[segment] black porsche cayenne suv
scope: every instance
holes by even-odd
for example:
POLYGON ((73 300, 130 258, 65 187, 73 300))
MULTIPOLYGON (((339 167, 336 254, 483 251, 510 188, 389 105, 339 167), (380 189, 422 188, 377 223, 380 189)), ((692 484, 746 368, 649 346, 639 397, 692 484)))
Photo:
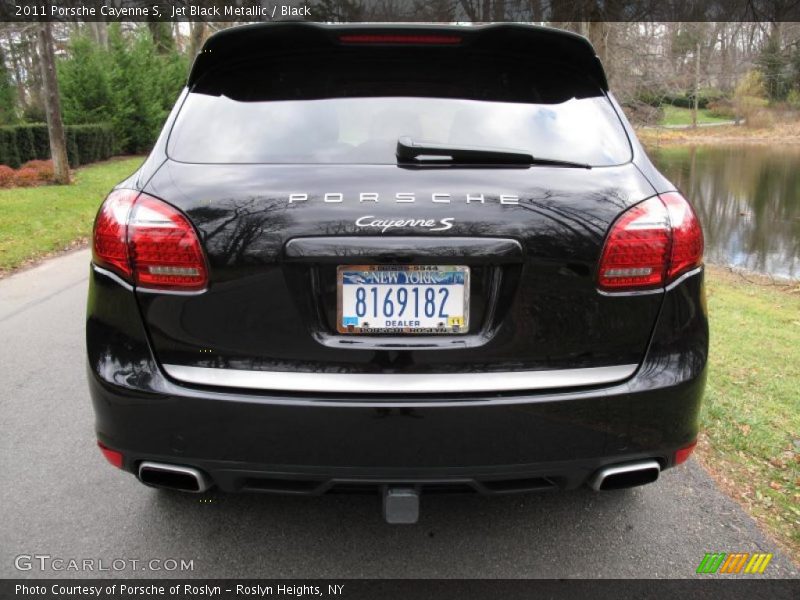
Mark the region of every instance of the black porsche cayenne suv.
POLYGON ((690 204, 650 163, 608 87, 603 68, 586 39, 563 31, 511 24, 464 27, 426 26, 333 26, 287 23, 234 27, 208 39, 152 152, 140 169, 111 192, 96 216, 87 321, 88 369, 100 448, 109 460, 149 485, 193 491, 253 491, 301 494, 371 490, 382 494, 389 521, 414 521, 420 492, 437 491, 500 493, 582 486, 611 489, 648 483, 689 456, 696 440, 708 345, 700 224, 690 204))

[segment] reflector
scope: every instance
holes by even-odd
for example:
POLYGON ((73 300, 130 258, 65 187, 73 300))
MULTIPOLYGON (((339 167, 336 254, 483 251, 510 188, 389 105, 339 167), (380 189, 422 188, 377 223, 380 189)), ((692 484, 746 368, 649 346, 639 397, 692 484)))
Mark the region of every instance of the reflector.
POLYGON ((122 468, 123 464, 123 456, 121 452, 111 449, 106 446, 99 441, 97 441, 97 444, 104 456, 108 461, 109 463, 118 468, 122 468))
POLYGON ((692 443, 676 451, 674 458, 674 463, 676 466, 686 462, 695 449, 698 440, 694 440, 692 443))

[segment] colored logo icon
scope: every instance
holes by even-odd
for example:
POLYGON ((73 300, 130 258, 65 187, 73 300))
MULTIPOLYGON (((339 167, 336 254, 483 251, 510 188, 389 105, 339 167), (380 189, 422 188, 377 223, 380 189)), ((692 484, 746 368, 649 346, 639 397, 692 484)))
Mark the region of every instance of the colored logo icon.
POLYGON ((697 568, 696 573, 703 574, 762 574, 773 557, 773 553, 706 553, 700 564, 697 568))

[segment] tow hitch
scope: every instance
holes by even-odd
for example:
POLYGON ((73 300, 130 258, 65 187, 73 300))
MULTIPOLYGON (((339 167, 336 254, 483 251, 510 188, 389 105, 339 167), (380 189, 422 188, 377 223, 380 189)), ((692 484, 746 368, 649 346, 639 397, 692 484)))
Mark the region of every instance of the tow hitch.
POLYGON ((393 487, 385 486, 383 490, 383 513, 385 521, 390 524, 414 524, 418 521, 419 513, 419 494, 416 489, 408 487, 393 487))

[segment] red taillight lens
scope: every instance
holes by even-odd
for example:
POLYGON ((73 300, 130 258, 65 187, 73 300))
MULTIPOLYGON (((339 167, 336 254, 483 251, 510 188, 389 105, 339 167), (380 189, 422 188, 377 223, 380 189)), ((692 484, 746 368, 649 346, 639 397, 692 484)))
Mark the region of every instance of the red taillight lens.
POLYGON ((690 204, 679 193, 667 193, 660 196, 668 211, 672 233, 672 243, 670 263, 666 279, 671 280, 682 273, 700 265, 702 261, 704 242, 701 226, 690 204))
POLYGON ((670 247, 670 231, 667 210, 657 196, 634 206, 625 212, 612 228, 606 241, 601 260, 599 274, 599 287, 610 290, 656 287, 663 285, 665 269, 670 247))
POLYGON ((187 218, 176 209, 160 200, 142 193, 126 190, 118 190, 109 195, 100 210, 95 223, 93 247, 95 264, 110 269, 140 287, 154 290, 197 291, 204 289, 208 282, 208 271, 203 251, 196 232, 187 218))
POLYGON ((600 288, 609 291, 621 291, 661 287, 683 272, 701 264, 703 245, 702 229, 689 203, 679 193, 669 193, 646 200, 628 209, 615 223, 607 237, 601 258, 598 279, 600 288))
POLYGON ((186 217, 169 205, 152 197, 142 194, 137 200, 131 213, 128 226, 128 246, 134 270, 135 283, 139 286, 151 289, 194 291, 205 289, 207 283, 207 269, 204 256, 198 236, 186 217))
POLYGON ((132 276, 127 244, 127 224, 129 213, 138 193, 130 190, 116 190, 109 195, 101 206, 94 224, 93 239, 93 260, 97 265, 111 270, 128 280, 132 276))
POLYGON ((121 452, 111 449, 106 446, 98 441, 97 444, 102 453, 109 463, 118 468, 122 468, 123 464, 123 456, 121 452))
POLYGON ((676 451, 674 458, 674 463, 676 466, 686 462, 696 447, 697 441, 695 440, 690 444, 676 451))

